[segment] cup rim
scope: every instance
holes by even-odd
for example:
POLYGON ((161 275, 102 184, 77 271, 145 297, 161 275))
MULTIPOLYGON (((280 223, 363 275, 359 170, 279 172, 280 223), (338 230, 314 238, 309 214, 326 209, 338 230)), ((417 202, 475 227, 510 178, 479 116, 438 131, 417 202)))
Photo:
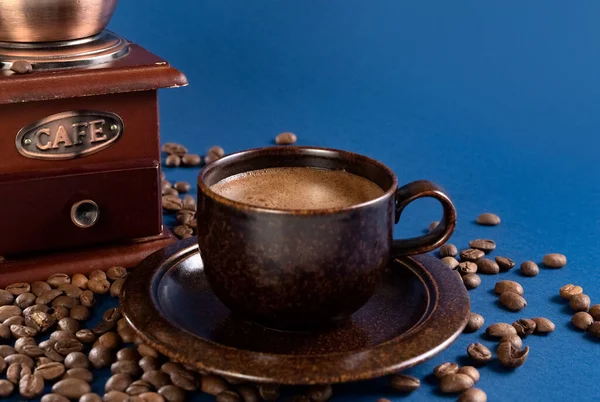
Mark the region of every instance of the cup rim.
POLYGON ((332 148, 308 146, 272 146, 268 147, 254 148, 233 153, 218 159, 206 165, 200 172, 197 179, 198 189, 205 195, 220 203, 236 209, 251 212, 257 212, 288 215, 327 215, 355 211, 379 203, 392 196, 398 188, 398 179, 394 172, 384 164, 370 157, 356 153, 332 148), (248 156, 276 155, 278 154, 289 155, 293 154, 311 156, 319 156, 334 159, 357 159, 376 166, 388 175, 391 179, 391 183, 381 196, 365 202, 344 207, 316 209, 278 209, 261 207, 233 200, 220 195, 210 189, 205 180, 208 173, 248 156))

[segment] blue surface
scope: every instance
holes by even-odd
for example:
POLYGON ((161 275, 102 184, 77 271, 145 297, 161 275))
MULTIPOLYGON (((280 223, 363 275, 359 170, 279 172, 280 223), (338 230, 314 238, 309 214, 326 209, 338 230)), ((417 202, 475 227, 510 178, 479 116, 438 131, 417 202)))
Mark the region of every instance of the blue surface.
MULTIPOLYGON (((600 209, 600 174, 597 155, 600 142, 600 57, 598 53, 600 3, 593 1, 563 2, 554 0, 486 2, 313 0, 255 1, 208 0, 172 2, 147 0, 121 2, 110 28, 162 56, 188 75, 190 87, 161 92, 162 141, 180 141, 199 154, 218 143, 229 152, 271 144, 275 135, 282 131, 295 131, 301 145, 327 146, 360 152, 380 160, 395 170, 403 182, 424 178, 438 182, 451 194, 459 214, 459 225, 451 241, 462 249, 472 238, 493 238, 498 244, 497 255, 507 255, 519 263, 527 259, 539 261, 546 252, 566 253, 570 263, 562 270, 542 269, 537 278, 523 278, 516 270, 497 276, 482 276, 482 286, 470 292, 473 310, 482 314, 488 323, 545 315, 558 325, 550 336, 529 336, 524 342, 532 348, 528 361, 519 369, 507 372, 494 363, 481 369, 480 387, 488 394, 488 401, 600 400, 600 343, 570 326, 571 312, 555 297, 566 282, 580 284, 595 303, 600 303, 600 272, 598 264, 600 209), (523 285, 529 305, 519 314, 500 309, 491 290, 496 280, 515 279, 523 285), (483 211, 496 211, 503 219, 501 227, 477 227, 472 221, 483 211)), ((493 346, 480 332, 462 336, 438 357, 408 372, 422 379, 422 388, 407 396, 390 393, 382 380, 335 387, 335 401, 366 402, 385 396, 393 401, 453 400, 456 396, 442 396, 427 376, 442 361, 463 361, 468 344, 477 341, 493 346)), ((435 202, 420 201, 407 209, 396 235, 419 234, 440 212, 435 202)), ((168 179, 194 181, 198 169, 165 169, 168 179)), ((214 398, 200 395, 194 401, 208 401, 214 398)))

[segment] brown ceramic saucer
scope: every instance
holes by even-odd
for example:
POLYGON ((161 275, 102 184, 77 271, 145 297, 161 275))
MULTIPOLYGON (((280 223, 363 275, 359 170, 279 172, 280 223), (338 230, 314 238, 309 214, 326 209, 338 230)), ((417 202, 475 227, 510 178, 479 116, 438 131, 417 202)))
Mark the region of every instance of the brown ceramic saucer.
POLYGON ((269 329, 234 317, 212 292, 206 281, 195 237, 171 245, 149 256, 128 276, 121 301, 124 315, 142 339, 168 357, 209 372, 254 382, 266 382, 295 385, 333 383, 369 379, 405 369, 425 361, 448 347, 464 328, 470 309, 469 297, 462 282, 454 272, 431 256, 422 255, 394 260, 385 274, 382 285, 369 302, 352 316, 351 322, 341 327, 322 332, 285 332, 269 329))

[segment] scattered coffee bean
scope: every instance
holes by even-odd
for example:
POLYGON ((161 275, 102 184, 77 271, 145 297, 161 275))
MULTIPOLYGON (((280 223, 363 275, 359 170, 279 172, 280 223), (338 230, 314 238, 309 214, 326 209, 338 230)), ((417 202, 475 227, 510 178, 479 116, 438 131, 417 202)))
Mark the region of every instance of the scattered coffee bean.
POLYGON ((127 271, 124 267, 118 266, 114 266, 109 268, 106 272, 108 279, 112 280, 116 280, 122 278, 123 278, 127 275, 127 271))
POLYGON ((569 302, 569 304, 572 310, 577 312, 578 311, 586 311, 589 309, 591 301, 589 297, 585 294, 581 293, 582 294, 577 294, 572 296, 569 302))
POLYGON ((108 280, 100 278, 96 278, 94 279, 90 279, 87 284, 87 288, 95 294, 107 294, 110 288, 110 282, 108 282, 108 280))
POLYGON ((153 370, 145 372, 142 376, 142 379, 152 385, 154 388, 159 389, 162 387, 171 383, 169 375, 159 370, 153 370))
POLYGON ((11 365, 15 363, 18 363, 26 366, 32 370, 34 366, 34 362, 32 358, 26 355, 17 353, 6 357, 4 358, 7 365, 11 365))
POLYGON ((111 285, 110 290, 110 295, 113 297, 117 297, 121 295, 124 283, 125 283, 125 278, 119 278, 114 281, 111 285))
POLYGON ((27 374, 31 374, 31 368, 25 364, 21 363, 14 363, 10 364, 9 363, 6 373, 7 380, 16 385, 17 385, 22 377, 27 374))
POLYGON ((591 306, 588 311, 589 314, 593 317, 595 321, 600 321, 600 304, 596 304, 596 305, 591 306))
POLYGON ((35 374, 27 374, 22 377, 19 382, 19 392, 21 396, 30 399, 40 396, 42 394, 44 387, 44 380, 41 375, 33 373, 35 374))
POLYGON ((189 238, 193 236, 193 230, 191 227, 184 225, 178 225, 173 228, 173 233, 180 239, 184 239, 189 238))
POLYGON ((32 293, 30 293, 26 292, 19 295, 15 300, 15 305, 19 306, 22 310, 34 304, 36 299, 36 296, 32 293))
POLYGON ((524 295, 524 291, 521 285, 517 282, 509 280, 501 280, 496 283, 494 288, 494 292, 499 295, 506 291, 511 291, 516 293, 520 295, 524 295))
POLYGON ((441 259, 441 262, 451 269, 455 269, 459 264, 459 262, 453 257, 445 257, 441 259))
POLYGON ((141 356, 144 357, 151 357, 158 358, 159 356, 158 352, 155 349, 148 345, 144 344, 140 344, 138 347, 138 351, 141 356))
POLYGON ((58 307, 53 307, 47 311, 49 312, 56 321, 58 321, 62 319, 63 318, 68 317, 70 313, 68 309, 66 307, 62 306, 56 306, 58 307))
POLYGON ((555 324, 550 320, 546 318, 542 317, 531 318, 536 324, 535 333, 546 333, 553 332, 555 329, 555 324))
POLYGON ((13 303, 14 299, 14 295, 11 293, 5 290, 0 289, 0 307, 3 306, 11 305, 13 303))
POLYGON ((222 392, 216 396, 216 402, 241 402, 241 400, 238 394, 233 391, 228 390, 222 392))
POLYGON ((162 203, 163 209, 168 210, 166 211, 176 212, 182 209, 183 204, 181 199, 177 196, 169 195, 164 195, 166 196, 162 196, 162 203))
MULTIPOLYGON (((398 391, 403 392, 412 392, 420 387, 420 380, 413 376, 402 374, 398 374, 390 376, 390 383, 392 387, 398 391)), ((311 399, 312 400, 318 400, 316 399, 311 399)), ((450 362, 446 364, 451 364, 450 362)), ((326 400, 325 398, 321 400, 326 400)))
POLYGON ((466 288, 470 290, 473 289, 477 288, 481 283, 481 279, 478 274, 472 273, 470 273, 463 276, 462 275, 462 279, 464 283, 466 288))
POLYGON ((536 329, 536 322, 530 319, 523 318, 513 322, 512 326, 516 329, 517 335, 522 338, 527 336, 533 334, 536 329))
POLYGON ((183 370, 178 370, 170 373, 170 379, 173 384, 188 391, 195 391, 198 389, 198 385, 195 376, 189 371, 182 369, 183 370))
POLYGON ((523 309, 527 304, 526 300, 522 296, 517 293, 510 291, 506 291, 499 296, 499 303, 506 308, 511 311, 519 311, 523 309))
POLYGON ((473 249, 469 248, 461 251, 460 254, 461 261, 468 261, 475 262, 479 259, 484 257, 485 253, 482 251, 477 249, 473 249))
MULTIPOLYGON (((128 374, 133 377, 139 376, 142 372, 142 371, 137 362, 133 361, 126 360, 122 360, 111 364, 111 374, 123 373, 128 374)), ((102 347, 97 347, 93 349, 101 348, 102 347)), ((110 356, 112 361, 112 354, 111 356, 110 356)), ((103 348, 107 350, 109 349, 103 348)))
POLYGON ((45 355, 45 350, 36 345, 28 345, 23 348, 23 354, 33 358, 37 358, 41 357, 45 355))
POLYGON ((478 267, 476 263, 468 261, 464 262, 461 262, 458 266, 457 270, 461 275, 474 274, 478 271, 478 267))
POLYGON ((71 283, 71 279, 69 275, 62 273, 58 273, 50 276, 47 280, 47 282, 51 287, 56 288, 60 285, 63 284, 71 283))
POLYGON ((529 347, 527 346, 522 350, 518 349, 511 343, 509 342, 499 343, 497 350, 498 359, 503 366, 511 368, 515 368, 521 366, 526 360, 528 356, 529 351, 529 347))
POLYGON ((88 355, 89 360, 92 364, 97 369, 110 366, 114 361, 113 357, 113 353, 110 349, 100 346, 96 346, 91 349, 88 355))
POLYGON ((288 145, 296 143, 297 139, 297 137, 294 133, 290 132, 283 132, 279 134, 278 134, 275 139, 276 144, 281 145, 288 145))
POLYGON ((480 215, 479 215, 476 221, 478 224, 486 226, 495 226, 500 224, 501 220, 499 216, 495 214, 491 213, 484 213, 480 215))
MULTIPOLYGON (((419 387, 421 382, 415 377, 399 374, 392 376, 391 382, 392 387, 403 392, 409 392, 419 387), (400 388, 404 387, 404 391, 400 388), (412 383, 412 385, 408 383, 412 383)), ((332 385, 315 385, 308 388, 305 394, 309 399, 310 401, 319 402, 324 402, 330 400, 333 394, 332 385)))
POLYGON ((539 273, 539 268, 537 264, 535 262, 531 261, 524 261, 520 266, 520 271, 523 276, 532 277, 537 276, 539 273))
POLYGON ((458 402, 487 402, 487 396, 483 390, 476 388, 471 388, 466 390, 459 395, 458 402))
POLYGON ((470 312, 469 319, 466 326, 464 330, 465 333, 471 333, 475 332, 481 328, 485 322, 485 320, 483 316, 477 313, 470 312))
POLYGON ((213 146, 206 152, 209 153, 214 153, 218 156, 221 157, 225 156, 225 152, 223 148, 219 146, 213 146))
POLYGON ((496 248, 496 244, 493 240, 485 239, 477 239, 470 241, 469 246, 469 247, 473 249, 478 249, 485 252, 486 253, 488 253, 492 251, 496 248))
POLYGON ((106 332, 99 337, 97 341, 97 344, 101 346, 105 347, 109 349, 115 349, 120 346, 121 342, 121 339, 116 332, 106 332))
POLYGON ((177 167, 181 165, 181 157, 177 155, 173 155, 172 153, 172 155, 168 155, 165 160, 165 165, 169 167, 177 167))
MULTIPOLYGON (((182 389, 174 385, 167 385, 162 387, 158 391, 159 395, 163 396, 167 402, 185 402, 185 391, 182 389)), ((245 402, 251 402, 246 399, 245 397, 245 402)), ((255 401, 258 402, 258 399, 255 401)))
POLYGON ((515 267, 515 262, 511 259, 507 257, 499 256, 495 256, 495 260, 498 265, 500 269, 500 271, 505 272, 510 270, 515 267))
POLYGON ((113 330, 116 325, 117 324, 113 321, 102 321, 91 330, 97 335, 100 335, 109 331, 113 330))
MULTIPOLYGON (((139 365, 145 373, 146 372, 160 369, 160 365, 156 359, 152 357, 146 356, 148 357, 144 357, 139 360, 139 365)), ((170 375, 170 372, 162 371, 170 375)))
POLYGON ((191 185, 187 182, 177 182, 174 184, 174 188, 180 193, 186 193, 190 191, 191 187, 191 185))
POLYGON ((132 384, 133 380, 130 375, 123 373, 119 373, 111 376, 108 380, 105 385, 105 392, 116 391, 125 392, 126 389, 132 384))
POLYGON ((110 308, 104 312, 102 317, 104 321, 112 322, 116 322, 118 321, 122 318, 122 314, 120 308, 110 308))
POLYGON ((71 280, 71 284, 78 287, 83 290, 87 289, 87 285, 88 279, 85 275, 81 274, 74 274, 71 280))
POLYGON ((24 348, 27 346, 38 345, 33 337, 21 337, 15 341, 14 347, 17 353, 25 354, 24 353, 24 348))
POLYGON ((72 284, 63 284, 58 286, 57 289, 58 290, 62 291, 65 296, 76 298, 80 298, 79 297, 83 291, 82 289, 78 287, 71 283, 72 284))
POLYGON ((191 167, 200 165, 202 160, 200 156, 196 154, 187 154, 182 157, 182 161, 185 166, 191 166, 191 167))
POLYGON ((78 379, 86 382, 91 383, 93 380, 93 375, 88 369, 80 368, 72 368, 74 369, 69 369, 65 374, 63 378, 63 379, 72 378, 78 379))
POLYGON ((35 366, 38 367, 42 366, 42 365, 50 363, 54 363, 55 362, 51 360, 44 356, 41 356, 35 359, 35 366))
POLYGON ((491 360, 492 354, 490 350, 484 345, 480 343, 473 343, 468 346, 467 352, 469 356, 474 362, 479 363, 485 363, 491 360))
POLYGON ((85 344, 90 344, 96 341, 97 337, 96 336, 91 330, 87 329, 82 329, 84 330, 80 330, 75 333, 75 338, 81 342, 85 344))
POLYGON ((17 60, 12 63, 10 70, 16 74, 29 74, 33 72, 33 66, 30 62, 22 60, 17 60))
POLYGON ((586 331, 588 328, 594 321, 593 317, 588 313, 584 311, 579 311, 573 315, 572 320, 571 320, 573 325, 577 328, 581 330, 586 331))
POLYGON ((187 154, 188 151, 186 147, 180 144, 174 143, 165 143, 162 148, 162 151, 168 154, 183 156, 183 155, 187 154))
POLYGON ((165 399, 159 394, 155 392, 148 392, 138 395, 138 397, 142 399, 143 402, 165 402, 165 399))
POLYGON ((71 333, 74 334, 79 330, 79 321, 73 318, 69 317, 65 317, 59 321, 57 327, 59 330, 63 330, 71 333))
POLYGON ((89 366, 89 361, 87 355, 81 352, 72 352, 65 357, 64 364, 67 369, 78 368, 83 368, 87 369, 89 366))
POLYGON ((13 383, 9 381, 4 379, 0 379, 0 397, 7 397, 9 396, 13 393, 14 389, 14 385, 13 383))
POLYGON ((13 325, 26 325, 33 328, 35 327, 25 322, 25 318, 22 316, 14 316, 5 320, 3 324, 4 325, 8 328, 13 325))
POLYGON ((89 317, 90 315, 89 308, 83 305, 75 305, 70 311, 70 318, 71 318, 78 321, 86 321, 89 317))
POLYGON ((72 339, 57 341, 55 345, 54 344, 54 349, 61 355, 65 356, 73 352, 81 352, 84 348, 83 344, 73 337, 72 339))
POLYGON ((163 196, 167 195, 174 196, 178 196, 179 194, 179 192, 175 189, 170 187, 168 188, 163 188, 162 190, 162 194, 163 196))
POLYGON ((590 325, 587 330, 587 332, 595 336, 596 337, 600 338, 600 321, 596 321, 590 325))
POLYGON ((22 314, 22 310, 20 307, 13 305, 3 305, 5 306, 0 306, 0 322, 3 322, 11 317, 15 316, 19 316, 22 314))
POLYGON ((12 346, 8 345, 0 345, 0 355, 1 357, 6 358, 6 357, 16 353, 14 348, 12 346))
POLYGON ((0 324, 0 340, 5 341, 6 341, 10 340, 11 336, 10 327, 5 324, 0 324))
POLYGON ((34 373, 38 373, 46 380, 54 380, 60 377, 64 374, 66 369, 63 363, 57 362, 50 362, 52 363, 47 363, 39 366, 35 369, 34 373))
POLYGON ((70 309, 79 304, 79 300, 74 298, 63 295, 56 297, 52 302, 52 306, 56 308, 59 307, 64 307, 68 309, 70 309))
POLYGON ((481 258, 476 261, 476 262, 478 269, 478 273, 482 274, 493 275, 498 274, 500 270, 499 266, 498 265, 495 261, 485 258, 481 258))
POLYGON ((118 361, 119 360, 129 360, 136 361, 140 360, 140 356, 136 349, 129 347, 127 347, 119 350, 116 355, 118 361))
POLYGON ((445 393, 458 393, 473 387, 474 383, 473 379, 469 376, 464 374, 452 374, 441 378, 440 383, 440 390, 445 393))
POLYGON ((56 341, 56 342, 66 340, 70 340, 74 339, 74 334, 70 332, 62 330, 56 330, 50 335, 50 339, 56 341))
POLYGON ((435 230, 439 225, 439 221, 433 221, 428 227, 428 232, 431 232, 435 230))
POLYGON ((35 304, 32 306, 28 307, 24 309, 22 314, 26 317, 36 312, 41 312, 48 313, 49 309, 51 308, 44 304, 35 304))
POLYGON ((98 279, 107 279, 106 273, 103 271, 98 269, 89 273, 88 276, 89 280, 98 279))
POLYGON ((81 294, 80 299, 81 305, 88 307, 92 307, 95 303, 95 298, 94 293, 90 290, 86 290, 81 294))
POLYGON ((16 283, 8 285, 5 289, 14 296, 18 296, 24 293, 26 293, 30 292, 31 288, 29 284, 27 283, 16 283))
POLYGON ((264 400, 268 401, 272 401, 277 400, 280 394, 280 389, 279 385, 275 384, 261 384, 258 386, 259 394, 264 400))
POLYGON ((449 243, 445 243, 447 244, 442 245, 439 250, 440 257, 456 257, 458 253, 457 247, 454 245, 449 243))
POLYGON ((189 211, 193 212, 196 211, 197 207, 195 197, 194 197, 190 195, 186 195, 183 199, 183 208, 185 211, 189 211))
POLYGON ((507 334, 500 339, 500 343, 507 342, 513 344, 516 348, 520 350, 522 347, 522 339, 516 334, 507 334))
POLYGON ((63 294, 63 292, 57 289, 51 289, 44 292, 39 296, 38 296, 36 300, 36 304, 48 304, 52 302, 55 299, 63 294))
POLYGON ((440 379, 445 376, 451 374, 455 374, 459 371, 459 367, 458 364, 449 362, 445 362, 435 367, 433 372, 436 378, 440 379))
POLYGON ((103 399, 102 397, 103 402, 134 402, 132 397, 123 392, 115 391, 111 391, 104 394, 103 399))
POLYGON ((380 398, 375 402, 393 402, 389 400, 390 399, 384 398, 380 398))
POLYGON ((69 402, 69 399, 58 394, 51 393, 45 395, 41 397, 41 402, 69 402))
POLYGON ((91 392, 91 386, 86 382, 78 379, 72 378, 68 378, 58 382, 53 385, 52 390, 53 392, 61 395, 70 399, 78 399, 83 395, 91 392))
POLYGON ((480 378, 480 374, 478 370, 475 367, 471 366, 462 366, 458 371, 459 374, 465 374, 472 378, 474 382, 474 383, 478 382, 480 378))
POLYGON ((544 256, 542 262, 546 267, 553 268, 560 268, 564 267, 567 263, 567 259, 565 255, 556 253, 551 253, 544 256))
POLYGON ((36 281, 31 283, 31 288, 30 292, 34 294, 37 298, 38 297, 44 292, 51 289, 51 286, 46 282, 40 281, 36 281))
POLYGON ((583 289, 581 286, 577 286, 572 284, 567 284, 560 288, 560 295, 563 299, 570 300, 574 295, 583 293, 583 289))
POLYGON ((501 338, 507 335, 517 334, 517 330, 510 324, 506 323, 498 322, 500 323, 495 323, 488 326, 486 330, 486 334, 491 337, 497 338, 501 338))
POLYGON ((86 393, 80 397, 78 402, 102 402, 102 398, 97 394, 93 393, 86 393))

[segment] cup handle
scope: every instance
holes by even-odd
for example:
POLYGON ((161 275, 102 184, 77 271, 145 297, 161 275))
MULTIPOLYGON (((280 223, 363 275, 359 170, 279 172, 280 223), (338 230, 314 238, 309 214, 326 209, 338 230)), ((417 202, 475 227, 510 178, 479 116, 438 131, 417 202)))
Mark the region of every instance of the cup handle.
POLYGON ((437 227, 429 233, 421 236, 405 239, 394 239, 392 245, 392 257, 404 256, 425 253, 437 248, 447 241, 454 231, 456 224, 456 210, 451 200, 437 184, 423 180, 415 181, 397 189, 395 196, 395 224, 399 221, 402 213, 408 204, 417 199, 425 197, 431 197, 437 199, 441 204, 443 208, 443 215, 437 227))

